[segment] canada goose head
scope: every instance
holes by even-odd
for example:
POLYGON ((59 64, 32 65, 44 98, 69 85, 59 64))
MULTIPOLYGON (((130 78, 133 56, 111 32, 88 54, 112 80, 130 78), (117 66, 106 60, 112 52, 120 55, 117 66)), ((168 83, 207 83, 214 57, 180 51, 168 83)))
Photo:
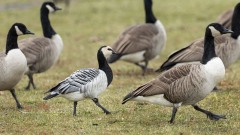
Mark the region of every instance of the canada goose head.
POLYGON ((52 2, 44 2, 42 5, 41 9, 43 10, 47 10, 49 12, 47 13, 52 13, 58 10, 60 10, 62 9, 58 7, 52 2))
POLYGON ((221 24, 217 23, 211 23, 213 24, 209 24, 207 28, 209 30, 210 30, 212 36, 214 37, 222 35, 222 34, 233 33, 233 31, 227 29, 222 26, 221 24))
POLYGON ((28 34, 35 34, 33 33, 27 29, 27 28, 24 24, 20 23, 16 23, 12 25, 14 26, 11 27, 11 30, 14 30, 17 36, 28 34))
POLYGON ((103 54, 106 60, 107 59, 113 54, 115 54, 115 53, 111 47, 109 46, 102 46, 102 48, 101 46, 99 50, 103 53, 103 54))
POLYGON ((7 53, 12 49, 18 48, 17 40, 18 36, 28 34, 35 34, 33 33, 27 29, 27 28, 24 24, 20 23, 14 23, 11 27, 9 31, 7 36, 6 49, 5 54, 9 54, 7 53))

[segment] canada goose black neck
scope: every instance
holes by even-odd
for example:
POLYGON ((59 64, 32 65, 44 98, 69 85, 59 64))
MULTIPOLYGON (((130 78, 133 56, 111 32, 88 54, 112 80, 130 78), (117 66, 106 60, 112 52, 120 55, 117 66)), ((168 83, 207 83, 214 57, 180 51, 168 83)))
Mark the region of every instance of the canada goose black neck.
POLYGON ((104 71, 107 77, 108 83, 109 86, 110 84, 111 83, 113 78, 113 74, 111 69, 110 66, 109 66, 107 61, 104 55, 101 50, 100 48, 97 54, 98 61, 99 65, 99 69, 104 71))
POLYGON ((18 36, 16 33, 15 29, 13 26, 9 31, 7 36, 6 47, 6 53, 5 51, 6 55, 11 49, 15 49, 18 48, 17 40, 18 36))
POLYGON ((232 25, 232 31, 235 32, 231 34, 231 37, 235 39, 237 39, 240 34, 240 3, 238 3, 235 7, 232 18, 232 22, 231 27, 232 25))
POLYGON ((144 0, 145 12, 145 16, 146 18, 145 19, 146 23, 155 23, 157 20, 154 15, 152 11, 152 0, 144 0))
POLYGON ((56 34, 56 33, 52 27, 49 19, 49 10, 47 9, 45 4, 43 4, 41 8, 40 15, 41 13, 40 17, 41 15, 41 21, 43 32, 44 37, 51 38, 52 38, 52 36, 56 34))
POLYGON ((205 64, 212 59, 212 58, 217 57, 215 52, 214 37, 212 35, 211 30, 207 27, 206 29, 204 41, 204 51, 201 63, 204 64, 205 64))

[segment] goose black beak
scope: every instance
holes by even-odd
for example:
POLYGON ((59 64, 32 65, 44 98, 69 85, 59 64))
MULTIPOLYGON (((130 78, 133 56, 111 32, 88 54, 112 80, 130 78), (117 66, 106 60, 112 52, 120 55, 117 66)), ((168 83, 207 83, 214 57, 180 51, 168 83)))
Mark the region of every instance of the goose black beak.
POLYGON ((34 33, 28 30, 26 30, 25 34, 30 34, 34 35, 34 33))
POLYGON ((231 33, 235 33, 233 31, 228 29, 224 29, 223 34, 231 33))
POLYGON ((56 6, 55 9, 56 10, 63 10, 61 8, 56 6))

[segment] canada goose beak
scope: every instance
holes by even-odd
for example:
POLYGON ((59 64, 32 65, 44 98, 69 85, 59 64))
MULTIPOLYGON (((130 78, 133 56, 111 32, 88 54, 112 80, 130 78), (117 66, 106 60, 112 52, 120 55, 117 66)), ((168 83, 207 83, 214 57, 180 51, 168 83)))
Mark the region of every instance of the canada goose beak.
POLYGON ((63 10, 61 8, 56 6, 55 9, 56 10, 63 10))
POLYGON ((231 33, 235 33, 233 31, 228 29, 224 29, 223 34, 231 33))
POLYGON ((116 52, 112 50, 112 54, 116 54, 116 52))
POLYGON ((30 34, 34 35, 34 33, 28 30, 26 30, 25 34, 30 34))

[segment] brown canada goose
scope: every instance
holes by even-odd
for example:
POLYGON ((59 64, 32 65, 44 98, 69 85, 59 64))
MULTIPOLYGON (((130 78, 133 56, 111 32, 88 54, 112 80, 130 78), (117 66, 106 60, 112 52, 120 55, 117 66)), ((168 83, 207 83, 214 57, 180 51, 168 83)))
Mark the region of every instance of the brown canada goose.
POLYGON ((182 105, 192 105, 196 110, 204 113, 212 120, 218 120, 225 117, 225 116, 213 114, 212 112, 204 110, 197 106, 196 104, 207 96, 213 89, 216 84, 224 78, 225 72, 225 68, 221 59, 215 54, 214 37, 215 37, 221 34, 229 33, 232 32, 222 27, 219 23, 214 23, 207 26, 205 34, 204 53, 202 58, 201 63, 195 64, 187 64, 180 66, 175 67, 163 73, 155 79, 139 87, 132 92, 129 93, 123 100, 122 104, 123 104, 130 100, 145 101, 166 106, 173 107, 172 115, 170 123, 173 123, 178 108, 182 105))
POLYGON ((42 5, 40 13, 41 13, 41 21, 44 37, 39 37, 27 38, 19 41, 19 47, 26 57, 27 58, 27 62, 28 68, 25 74, 28 76, 29 80, 26 90, 29 90, 31 85, 32 85, 35 90, 36 88, 33 78, 33 74, 37 73, 41 73, 46 71, 54 65, 54 64, 58 59, 60 54, 63 47, 63 42, 59 34, 56 33, 52 27, 50 23, 49 16, 48 18, 49 13, 55 12, 56 11, 61 9, 57 7, 56 7, 54 3, 50 2, 44 2, 42 5))
POLYGON ((223 25, 225 28, 230 29, 231 29, 232 17, 233 13, 233 9, 229 9, 231 10, 228 10, 223 13, 217 18, 216 22, 217 22, 223 25))
MULTIPOLYGON (((222 35, 215 38, 215 48, 216 53, 222 60, 226 68, 238 60, 240 56, 240 44, 239 40, 240 30, 240 3, 239 3, 235 6, 234 13, 232 19, 232 31, 235 32, 230 35, 222 35)), ((161 66, 157 71, 162 71, 167 70, 171 68, 176 65, 180 65, 185 63, 194 62, 200 62, 203 55, 204 45, 204 40, 205 39, 201 38, 197 40, 196 40, 190 44, 190 45, 175 52, 171 54, 168 58, 161 66)))
POLYGON ((75 72, 68 77, 57 85, 48 91, 46 93, 51 92, 50 94, 43 98, 45 99, 43 100, 47 100, 57 96, 61 96, 69 100, 74 102, 74 108, 73 115, 76 116, 76 110, 77 102, 81 100, 89 98, 93 100, 95 104, 103 110, 105 114, 110 114, 110 112, 102 106, 99 104, 97 96, 101 93, 109 86, 112 81, 113 77, 112 71, 106 60, 109 56, 115 53, 110 46, 102 46, 98 51, 97 56, 99 67, 98 69, 92 68, 81 69, 75 72))
POLYGON ((144 24, 132 26, 127 29, 120 35, 118 40, 114 43, 112 47, 116 54, 111 56, 108 60, 109 63, 112 63, 120 59, 129 62, 133 63, 141 67, 143 71, 143 75, 146 70, 147 70, 148 62, 150 60, 157 56, 159 53, 164 47, 166 43, 166 32, 164 27, 160 21, 156 19, 152 11, 152 0, 144 0, 145 12, 146 20, 146 24, 144 24), (145 65, 140 65, 141 61, 145 63, 145 65))
POLYGON ((9 90, 11 93, 16 102, 17 108, 20 109, 22 108, 16 96, 14 87, 21 79, 25 72, 27 68, 27 62, 26 58, 22 52, 18 47, 18 45, 17 40, 18 36, 28 34, 34 34, 28 30, 24 24, 20 23, 16 23, 14 24, 13 24, 9 31, 7 36, 6 49, 5 54, 3 51, 0 55, 0 91, 2 91, 9 90))

